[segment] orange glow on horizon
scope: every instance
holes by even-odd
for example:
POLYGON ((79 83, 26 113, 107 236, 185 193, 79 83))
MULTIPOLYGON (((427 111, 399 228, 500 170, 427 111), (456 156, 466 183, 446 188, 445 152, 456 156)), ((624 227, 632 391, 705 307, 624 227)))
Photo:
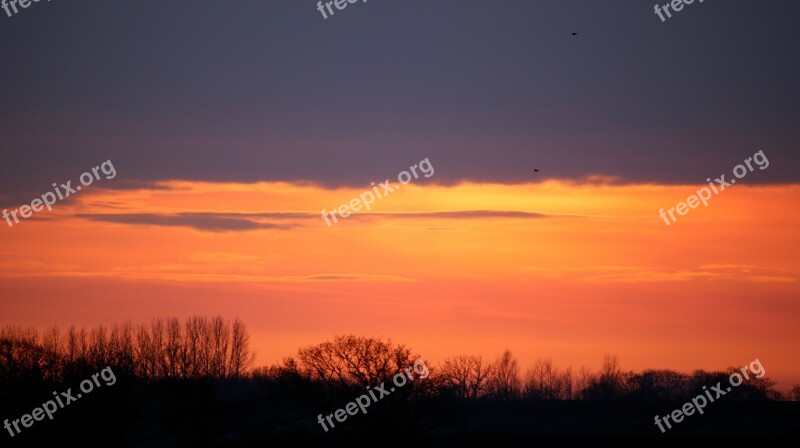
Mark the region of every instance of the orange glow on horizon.
POLYGON ((276 363, 299 348, 344 333, 391 337, 433 361, 464 353, 495 357, 508 346, 526 368, 538 358, 553 358, 558 365, 598 367, 604 353, 618 354, 625 369, 664 368, 679 370, 724 368, 759 358, 780 389, 800 381, 800 364, 795 355, 800 334, 796 321, 800 263, 796 254, 800 213, 796 206, 800 185, 749 186, 736 184, 667 227, 657 212, 684 200, 703 185, 622 185, 552 181, 511 185, 466 183, 452 186, 431 185, 421 180, 375 201, 370 212, 356 212, 329 229, 319 213, 349 202, 368 188, 328 189, 317 185, 281 183, 232 184, 171 181, 152 189, 89 191, 0 233, 4 294, 20 300, 0 302, 1 324, 50 325, 94 325, 171 315, 214 314, 242 318, 250 329, 259 364, 276 363))

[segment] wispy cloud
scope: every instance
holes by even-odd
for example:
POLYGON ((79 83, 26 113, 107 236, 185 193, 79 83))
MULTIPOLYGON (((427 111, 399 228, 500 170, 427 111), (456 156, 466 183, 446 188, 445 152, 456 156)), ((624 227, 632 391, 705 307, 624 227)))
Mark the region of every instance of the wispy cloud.
POLYGON ((641 266, 589 266, 544 268, 540 267, 530 267, 525 270, 549 277, 575 277, 584 282, 595 283, 640 283, 663 282, 683 282, 701 280, 730 280, 756 282, 797 282, 798 278, 789 274, 782 268, 757 267, 748 265, 714 264, 708 264, 695 268, 673 269, 660 269, 641 266))
MULTIPOLYGON (((411 212, 363 213, 359 215, 364 216, 396 217, 406 219, 430 219, 434 218, 451 219, 468 219, 501 218, 536 219, 558 216, 533 212, 512 210, 456 210, 452 211, 433 211, 411 212)), ((352 216, 360 216, 357 214, 352 216)))
POLYGON ((187 227, 202 231, 212 232, 247 231, 267 229, 287 230, 297 226, 292 224, 265 222, 247 217, 249 215, 225 213, 220 214, 208 213, 185 213, 167 214, 145 213, 136 213, 134 214, 78 214, 77 217, 101 222, 134 225, 145 225, 175 227, 187 227))
MULTIPOLYGON (((272 221, 320 220, 319 214, 306 212, 272 212, 246 213, 224 212, 220 213, 208 212, 181 212, 179 213, 78 213, 76 217, 93 221, 132 225, 144 225, 173 227, 180 226, 208 232, 250 231, 267 229, 278 230, 286 230, 300 226, 299 222, 277 223, 272 221)), ((393 212, 370 212, 353 214, 350 219, 373 219, 377 218, 406 219, 484 219, 495 218, 518 219, 538 219, 559 216, 525 211, 505 210, 458 210, 454 211, 393 212)))
POLYGON ((8 263, 0 263, 0 278, 51 277, 80 278, 112 278, 130 280, 165 281, 173 282, 232 283, 303 283, 326 282, 418 282, 418 279, 394 275, 353 273, 326 273, 303 275, 267 275, 256 272, 236 272, 219 268, 209 271, 201 266, 184 264, 172 264, 131 267, 121 267, 104 270, 87 270, 75 265, 62 264, 49 266, 41 263, 26 263, 21 270, 19 265, 8 263))

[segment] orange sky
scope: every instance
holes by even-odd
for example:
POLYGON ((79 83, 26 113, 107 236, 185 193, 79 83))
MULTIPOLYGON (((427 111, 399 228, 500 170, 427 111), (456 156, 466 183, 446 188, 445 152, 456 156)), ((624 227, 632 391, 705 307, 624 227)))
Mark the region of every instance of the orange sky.
POLYGON ((59 325, 146 321, 155 316, 185 316, 197 313, 241 317, 250 329, 259 364, 274 363, 301 347, 344 333, 388 337, 406 344, 434 363, 449 355, 476 354, 493 358, 509 347, 526 367, 542 356, 562 366, 598 368, 605 353, 617 354, 624 369, 665 368, 683 371, 741 366, 758 357, 781 390, 800 381, 798 277, 799 185, 757 186, 735 185, 667 227, 657 210, 672 207, 702 186, 612 185, 597 179, 575 184, 553 181, 514 185, 478 184, 407 186, 374 203, 372 214, 359 212, 328 229, 318 211, 346 203, 366 189, 327 189, 313 185, 280 183, 238 184, 167 182, 158 189, 108 191, 93 187, 10 229, 0 220, 0 283, 0 324, 59 325), (106 223, 80 216, 90 214, 173 214, 190 212, 256 214, 247 219, 279 227, 245 231, 210 232, 181 226, 106 223))

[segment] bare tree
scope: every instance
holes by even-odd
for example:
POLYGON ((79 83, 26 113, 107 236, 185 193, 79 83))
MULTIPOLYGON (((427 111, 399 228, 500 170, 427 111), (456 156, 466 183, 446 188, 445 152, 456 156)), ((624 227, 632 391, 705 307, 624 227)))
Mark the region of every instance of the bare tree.
POLYGON ((568 400, 574 399, 576 395, 575 390, 575 379, 572 372, 572 367, 569 367, 562 371, 560 377, 561 387, 562 394, 561 399, 568 400))
POLYGON ((42 344, 44 350, 43 367, 43 372, 46 380, 59 380, 63 378, 62 347, 62 338, 58 327, 52 325, 46 332, 43 337, 42 344))
POLYGON ((589 369, 582 365, 575 378, 574 387, 574 396, 579 398, 583 398, 586 392, 590 386, 595 380, 594 376, 589 369))
POLYGON ((211 349, 212 355, 212 361, 211 363, 212 369, 211 375, 218 378, 226 377, 229 365, 229 352, 231 329, 229 323, 224 320, 220 315, 211 320, 209 329, 212 337, 211 349))
POLYGON ((250 346, 249 335, 247 332, 245 324, 240 320, 236 318, 231 328, 231 345, 228 373, 234 377, 239 377, 250 369, 254 362, 255 354, 250 352, 250 346))
POLYGON ((493 396, 496 398, 506 400, 518 398, 520 394, 520 383, 518 362, 511 352, 507 349, 496 362, 494 366, 494 376, 492 384, 493 396))
POLYGON ((796 401, 800 401, 800 385, 794 385, 790 391, 788 396, 789 400, 796 401))
POLYGON ((140 377, 147 378, 155 378, 156 369, 154 357, 152 349, 152 339, 148 327, 143 324, 137 326, 135 339, 136 343, 135 348, 136 352, 135 356, 137 360, 137 373, 140 377))
POLYGON ((151 321, 150 328, 151 346, 153 367, 155 377, 158 378, 166 377, 168 373, 168 367, 166 353, 166 330, 163 319, 159 318, 155 318, 151 321))
POLYGON ((526 374, 523 393, 526 398, 546 400, 571 399, 573 395, 573 381, 571 367, 561 372, 553 365, 552 360, 548 359, 546 360, 537 360, 533 368, 529 370, 526 374))
POLYGON ((5 327, 0 332, 0 379, 4 379, 10 382, 21 380, 31 377, 35 378, 43 376, 42 367, 44 356, 44 351, 38 343, 38 333, 35 328, 5 327))
POLYGON ((389 340, 385 341, 378 339, 359 337, 350 335, 334 337, 334 341, 299 349, 298 357, 304 370, 313 378, 329 383, 370 385, 378 383, 397 373, 401 369, 411 366, 415 359, 408 348, 402 345, 395 345, 389 340))
POLYGON ((199 316, 188 317, 185 323, 185 344, 183 360, 183 369, 187 378, 196 378, 203 376, 203 345, 202 336, 204 324, 199 316))
POLYGON ((469 356, 462 355, 453 358, 449 358, 444 361, 439 375, 445 386, 453 389, 460 398, 469 398, 469 388, 471 380, 472 360, 469 356))
POLYGON ((73 324, 69 329, 67 334, 66 349, 67 362, 70 364, 74 364, 77 360, 79 356, 78 339, 77 330, 73 324))
POLYGON ((106 329, 101 325, 90 330, 90 340, 87 349, 89 356, 89 365, 96 367, 105 367, 108 363, 108 353, 109 349, 107 345, 106 329))
POLYGON ((133 374, 137 364, 134 357, 134 340, 132 323, 129 321, 121 325, 115 324, 112 328, 109 339, 109 363, 115 366, 120 371, 129 374, 133 374))
POLYGON ((179 321, 177 318, 169 318, 166 322, 166 334, 165 351, 167 366, 167 375, 171 378, 178 378, 183 376, 184 372, 181 366, 181 362, 182 346, 184 342, 179 321))
POLYGON ((588 387, 583 392, 584 398, 591 399, 599 399, 603 400, 619 398, 629 392, 628 388, 632 385, 633 381, 628 381, 632 378, 632 374, 623 374, 619 367, 619 362, 617 356, 606 355, 600 372, 598 376, 594 377, 588 387))
POLYGON ((449 358, 444 361, 439 375, 446 387, 453 388, 457 393, 459 397, 473 399, 484 396, 488 393, 490 384, 493 378, 494 368, 491 363, 484 361, 482 357, 461 355, 453 358, 449 358))

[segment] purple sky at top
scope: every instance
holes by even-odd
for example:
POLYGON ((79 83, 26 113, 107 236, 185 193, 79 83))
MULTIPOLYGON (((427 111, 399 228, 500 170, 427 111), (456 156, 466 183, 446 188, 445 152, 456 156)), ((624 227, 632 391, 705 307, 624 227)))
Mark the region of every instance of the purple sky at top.
POLYGON ((706 177, 720 175, 762 148, 770 159, 769 170, 747 182, 797 182, 800 165, 800 45, 799 2, 711 0, 690 5, 663 24, 653 12, 653 2, 625 0, 601 1, 375 0, 354 4, 325 21, 311 0, 164 1, 144 0, 93 1, 73 0, 36 3, 10 18, 0 11, 0 203, 28 199, 110 158, 120 176, 105 186, 116 188, 163 179, 229 181, 302 180, 331 185, 361 185, 390 176, 427 156, 436 166, 435 182, 479 181, 521 182, 548 177, 579 179, 592 173, 619 177, 625 182, 702 183, 706 177))

